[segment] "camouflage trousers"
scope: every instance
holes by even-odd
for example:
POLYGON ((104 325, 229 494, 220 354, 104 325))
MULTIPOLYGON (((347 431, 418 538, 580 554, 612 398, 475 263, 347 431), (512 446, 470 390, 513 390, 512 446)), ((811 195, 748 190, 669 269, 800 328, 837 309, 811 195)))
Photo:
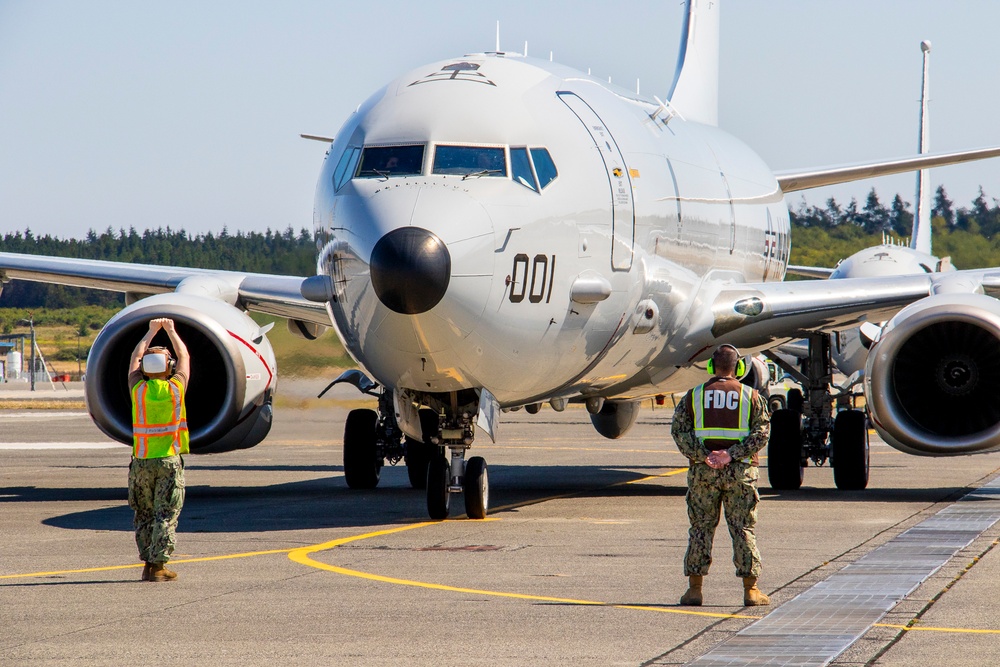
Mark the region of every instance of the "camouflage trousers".
POLYGON ((185 494, 183 462, 180 456, 147 459, 133 458, 130 465, 128 495, 129 506, 134 510, 134 520, 135 538, 141 560, 151 563, 166 563, 175 549, 175 533, 185 494))
POLYGON ((714 535, 720 519, 720 509, 724 510, 733 545, 733 559, 737 577, 758 577, 761 570, 761 562, 754 533, 759 497, 756 486, 759 472, 757 467, 738 461, 734 461, 722 469, 716 470, 703 463, 693 463, 688 470, 688 490, 686 496, 690 526, 689 533, 689 542, 684 564, 685 576, 707 575, 712 561, 712 550, 714 535))

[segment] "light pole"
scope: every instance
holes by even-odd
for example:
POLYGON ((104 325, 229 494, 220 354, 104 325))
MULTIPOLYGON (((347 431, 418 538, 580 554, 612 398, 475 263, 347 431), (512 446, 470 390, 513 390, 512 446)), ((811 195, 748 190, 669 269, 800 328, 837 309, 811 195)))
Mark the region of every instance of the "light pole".
POLYGON ((30 361, 30 390, 35 392, 35 376, 36 364, 35 351, 36 345, 35 332, 33 324, 33 313, 29 313, 29 319, 25 320, 24 319, 18 320, 18 324, 27 324, 30 329, 31 344, 30 361))

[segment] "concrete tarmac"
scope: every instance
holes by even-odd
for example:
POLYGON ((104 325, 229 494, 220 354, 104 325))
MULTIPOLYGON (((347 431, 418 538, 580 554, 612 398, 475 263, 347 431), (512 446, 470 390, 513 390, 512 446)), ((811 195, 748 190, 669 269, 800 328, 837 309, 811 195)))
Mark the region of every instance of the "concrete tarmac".
MULTIPOLYGON (((252 450, 187 459, 187 493, 173 562, 178 582, 141 583, 126 497, 128 448, 111 445, 82 412, 68 410, 0 411, 0 665, 246 664, 351 665, 676 665, 698 657, 761 616, 1000 473, 1000 454, 941 459, 909 457, 873 438, 871 483, 865 492, 836 491, 829 468, 808 468, 802 491, 773 492, 762 469, 759 543, 765 564, 761 587, 772 596, 772 608, 743 608, 741 584, 733 575, 730 540, 724 526, 717 533, 713 571, 706 581, 706 606, 697 609, 676 605, 686 586, 681 564, 687 538, 684 461, 669 439, 670 408, 645 408, 636 427, 620 441, 607 441, 595 433, 584 410, 504 414, 498 444, 480 440, 471 451, 489 462, 492 512, 485 522, 464 519, 461 496, 453 499, 453 520, 428 523, 423 492, 409 488, 405 466, 385 467, 378 490, 350 491, 343 480, 340 441, 351 390, 339 391, 315 408, 279 407, 270 438, 252 450)), ((999 528, 995 525, 936 573, 833 664, 985 664, 1000 653, 1000 627, 993 609, 1000 594, 999 528)))

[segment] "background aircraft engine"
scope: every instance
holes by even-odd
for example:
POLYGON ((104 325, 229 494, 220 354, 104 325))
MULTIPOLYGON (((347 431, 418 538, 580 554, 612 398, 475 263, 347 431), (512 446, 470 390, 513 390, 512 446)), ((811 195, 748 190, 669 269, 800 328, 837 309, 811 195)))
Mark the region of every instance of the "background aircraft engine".
POLYGON ((640 403, 636 401, 632 402, 626 401, 605 401, 600 411, 596 414, 590 415, 593 424, 598 433, 608 439, 616 439, 622 437, 635 423, 639 415, 640 403))
POLYGON ((904 452, 921 455, 956 455, 982 452, 1000 448, 1000 302, 990 297, 976 294, 942 294, 928 297, 900 311, 886 326, 879 340, 871 349, 866 368, 865 394, 874 424, 886 442, 904 452))
MULTIPOLYGON (((110 437, 131 444, 131 400, 127 380, 128 363, 135 346, 148 330, 149 319, 160 317, 172 318, 191 355, 192 376, 186 399, 192 453, 209 453, 251 447, 264 439, 270 429, 272 413, 271 400, 277 378, 273 350, 257 324, 242 311, 223 302, 189 294, 169 293, 143 299, 126 308, 109 321, 98 335, 89 354, 85 390, 88 410, 98 427, 110 437)), ((166 334, 161 331, 153 341, 154 345, 169 345, 166 334)))

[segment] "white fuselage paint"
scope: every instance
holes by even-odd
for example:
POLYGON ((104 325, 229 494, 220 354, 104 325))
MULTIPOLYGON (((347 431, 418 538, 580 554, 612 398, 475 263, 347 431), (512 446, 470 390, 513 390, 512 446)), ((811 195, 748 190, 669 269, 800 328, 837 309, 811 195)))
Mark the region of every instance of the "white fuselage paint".
POLYGON ((320 175, 315 204, 319 272, 332 276, 337 294, 329 313, 347 350, 372 377, 387 387, 432 393, 485 387, 505 406, 580 395, 630 398, 686 389, 703 376, 699 370, 677 368, 702 357, 712 324, 710 302, 702 303, 706 284, 782 280, 790 249, 788 212, 774 174, 749 147, 716 128, 669 117, 659 105, 554 64, 508 55, 478 54, 421 67, 389 84, 362 104, 337 135, 320 175), (428 312, 409 316, 390 311, 376 297, 367 270, 374 244, 387 232, 410 224, 431 231, 446 244, 451 257, 451 279, 445 297, 428 312), (434 147, 439 144, 547 148, 559 174, 540 194, 519 184, 509 176, 469 178, 431 174, 434 147), (345 151, 376 144, 424 144, 422 176, 354 179, 334 191, 334 172, 345 151), (574 280, 591 277, 608 281, 612 294, 596 303, 576 303, 570 297, 574 280), (650 308, 655 311, 653 325, 632 333, 650 308), (465 62, 478 68, 445 68, 465 62))

